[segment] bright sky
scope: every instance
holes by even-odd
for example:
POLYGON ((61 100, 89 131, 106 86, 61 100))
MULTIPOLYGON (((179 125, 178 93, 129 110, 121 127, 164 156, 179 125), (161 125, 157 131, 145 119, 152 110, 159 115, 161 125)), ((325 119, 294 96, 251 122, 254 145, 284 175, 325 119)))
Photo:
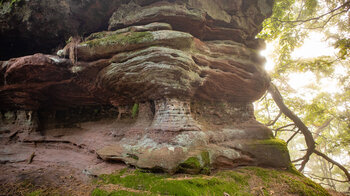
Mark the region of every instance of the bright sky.
MULTIPOLYGON (((332 55, 338 51, 334 49, 335 48, 329 46, 329 45, 324 39, 322 34, 315 32, 311 32, 309 38, 306 39, 304 43, 301 47, 297 49, 291 54, 293 59, 304 58, 309 58, 327 55, 332 55)), ((269 73, 273 70, 275 65, 273 61, 274 45, 277 43, 273 42, 271 43, 267 43, 267 46, 265 50, 261 51, 261 55, 265 56, 267 60, 266 65, 265 63, 265 68, 269 73)))
MULTIPOLYGON (((317 94, 317 92, 307 88, 305 88, 312 85, 321 86, 322 91, 325 92, 335 93, 340 91, 340 87, 339 89, 336 81, 330 78, 324 78, 318 81, 317 82, 316 77, 312 72, 309 71, 305 72, 291 73, 288 78, 288 83, 293 89, 297 90, 294 96, 303 98, 307 101, 311 101, 317 94)), ((309 37, 305 41, 303 45, 299 48, 298 48, 291 54, 293 59, 309 58, 328 55, 332 56, 337 52, 334 48, 329 46, 329 45, 324 39, 322 34, 316 32, 312 32, 309 37)), ((266 50, 262 51, 261 55, 265 56, 267 60, 265 67, 266 71, 271 72, 273 71, 275 64, 273 60, 274 45, 277 43, 267 43, 266 50)), ((340 74, 342 69, 338 68, 340 74)))
POLYGON ((329 47, 327 42, 324 41, 323 36, 322 34, 315 32, 312 33, 311 32, 309 38, 305 40, 303 46, 295 50, 292 54, 292 58, 296 59, 301 58, 309 58, 321 56, 332 55, 336 53, 336 51, 333 47, 329 47))

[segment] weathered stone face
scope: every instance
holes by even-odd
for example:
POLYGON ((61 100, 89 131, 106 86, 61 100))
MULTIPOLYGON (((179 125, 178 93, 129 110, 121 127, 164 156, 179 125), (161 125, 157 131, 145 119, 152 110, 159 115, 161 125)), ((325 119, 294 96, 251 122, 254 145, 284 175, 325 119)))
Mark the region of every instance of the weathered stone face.
POLYGON ((109 30, 92 34, 81 42, 75 39, 59 52, 57 56, 39 54, 13 59, 2 63, 1 69, 0 104, 3 109, 11 110, 22 109, 37 111, 49 108, 51 110, 92 105, 108 105, 118 108, 118 123, 134 104, 131 122, 123 128, 122 137, 115 138, 114 141, 96 145, 97 154, 104 160, 118 160, 143 168, 160 169, 170 172, 206 173, 212 168, 228 168, 243 165, 257 165, 279 167, 287 167, 290 161, 285 146, 274 140, 270 130, 256 121, 254 116, 252 102, 260 98, 266 91, 270 79, 262 67, 264 60, 256 50, 261 45, 261 41, 254 38, 260 28, 261 22, 270 14, 272 3, 264 0, 236 1, 217 0, 211 1, 187 0, 189 1, 135 1, 121 5, 110 19, 109 30))
POLYGON ((145 24, 153 22, 165 22, 171 24, 174 30, 188 32, 202 40, 232 40, 242 42, 253 39, 257 33, 261 30, 261 24, 264 19, 272 14, 273 1, 255 0, 244 1, 238 0, 231 1, 223 0, 179 0, 177 1, 157 1, 151 4, 142 6, 133 2, 123 5, 114 13, 109 22, 109 30, 114 30, 118 28, 138 24, 145 24))

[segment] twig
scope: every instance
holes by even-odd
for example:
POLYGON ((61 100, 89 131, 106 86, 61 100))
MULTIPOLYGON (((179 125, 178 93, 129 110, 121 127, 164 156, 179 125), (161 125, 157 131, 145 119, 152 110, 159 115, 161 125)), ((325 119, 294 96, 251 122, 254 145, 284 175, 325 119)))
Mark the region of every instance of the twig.
POLYGON ((270 122, 265 125, 267 126, 271 126, 275 124, 282 114, 282 111, 279 111, 279 113, 272 122, 271 120, 270 122))
POLYGON ((300 134, 300 129, 298 129, 286 142, 288 144, 299 132, 300 134))
POLYGON ((292 124, 288 124, 284 126, 278 128, 274 131, 278 131, 287 127, 295 125, 294 123, 290 123, 292 124))
POLYGON ((9 135, 10 140, 11 139, 15 136, 17 135, 18 131, 19 130, 15 131, 9 135))
POLYGON ((31 164, 33 160, 33 159, 35 156, 35 152, 33 152, 30 156, 27 162, 29 164, 31 164))

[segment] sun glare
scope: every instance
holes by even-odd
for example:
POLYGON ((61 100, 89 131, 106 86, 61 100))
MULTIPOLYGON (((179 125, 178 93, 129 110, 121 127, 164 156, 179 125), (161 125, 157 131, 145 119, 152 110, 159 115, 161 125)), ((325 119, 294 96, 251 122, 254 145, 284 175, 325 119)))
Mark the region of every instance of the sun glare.
POLYGON ((275 64, 273 60, 273 57, 274 43, 267 43, 266 45, 266 49, 261 51, 260 54, 261 55, 265 57, 266 58, 265 69, 268 72, 274 71, 273 70, 275 66, 275 64))
POLYGON ((306 71, 308 72, 298 73, 291 73, 288 78, 289 79, 288 82, 291 87, 296 90, 310 85, 314 83, 316 83, 316 76, 310 71, 306 71))
MULTIPOLYGON (((305 40, 303 45, 299 48, 295 49, 295 50, 291 55, 293 59, 295 59, 312 58, 322 56, 330 56, 334 55, 337 51, 337 50, 330 46, 330 44, 324 40, 324 36, 320 33, 316 32, 312 32, 309 37, 305 40)), ((266 44, 266 49, 260 52, 260 54, 266 58, 265 69, 268 72, 272 72, 275 66, 275 62, 273 61, 274 49, 274 45, 276 44, 271 42, 266 44)))
POLYGON ((330 47, 328 43, 324 41, 323 35, 321 33, 313 32, 312 32, 301 47, 296 49, 291 55, 293 59, 306 58, 312 58, 322 56, 329 56, 334 55, 335 52, 336 54, 336 50, 332 47, 330 47))
MULTIPOLYGON (((332 93, 330 94, 338 93, 341 91, 336 80, 328 77, 317 80, 315 74, 310 71, 305 72, 298 72, 290 73, 287 80, 288 85, 296 91, 291 96, 302 98, 307 101, 310 101, 317 96, 317 86, 323 92, 332 93)), ((330 44, 324 40, 324 36, 320 33, 316 32, 311 32, 309 37, 305 41, 303 45, 295 50, 291 55, 293 59, 301 59, 312 58, 322 56, 333 56, 337 52, 334 48, 329 46, 330 44)), ((274 55, 274 47, 275 43, 269 42, 267 45, 265 50, 261 51, 261 55, 266 57, 265 69, 267 72, 271 72, 274 70, 275 64, 273 59, 274 55)), ((344 68, 338 65, 335 69, 335 74, 341 75, 344 74, 344 68)))

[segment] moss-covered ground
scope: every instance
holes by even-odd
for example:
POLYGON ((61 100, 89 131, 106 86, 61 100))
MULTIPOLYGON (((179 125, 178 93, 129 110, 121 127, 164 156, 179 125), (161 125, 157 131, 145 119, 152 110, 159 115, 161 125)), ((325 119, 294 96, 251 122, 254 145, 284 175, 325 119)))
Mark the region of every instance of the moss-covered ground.
POLYGON ((256 167, 244 167, 233 170, 228 170, 215 172, 211 175, 188 175, 180 174, 173 176, 162 174, 149 173, 145 171, 137 170, 122 170, 110 175, 102 175, 96 182, 96 187, 91 194, 96 196, 133 195, 179 195, 184 196, 189 195, 193 196, 200 195, 224 195, 224 193, 231 195, 289 195, 289 194, 309 196, 316 196, 329 195, 327 191, 317 184, 302 175, 297 173, 293 170, 279 170, 256 167))
POLYGON ((49 187, 46 185, 34 185, 29 182, 24 182, 14 185, 0 185, 0 193, 6 193, 3 195, 22 195, 29 196, 52 195, 90 195, 97 196, 150 195, 172 195, 185 196, 208 195, 212 196, 219 195, 241 196, 250 195, 284 195, 317 196, 328 196, 329 194, 324 188, 299 173, 292 167, 286 170, 280 170, 256 167, 242 167, 231 170, 214 171, 209 175, 198 175, 180 174, 172 175, 161 173, 152 173, 148 171, 131 169, 124 169, 115 171, 115 173, 107 175, 101 175, 94 179, 90 185, 85 186, 76 186, 74 190, 70 191, 57 187, 49 187))

